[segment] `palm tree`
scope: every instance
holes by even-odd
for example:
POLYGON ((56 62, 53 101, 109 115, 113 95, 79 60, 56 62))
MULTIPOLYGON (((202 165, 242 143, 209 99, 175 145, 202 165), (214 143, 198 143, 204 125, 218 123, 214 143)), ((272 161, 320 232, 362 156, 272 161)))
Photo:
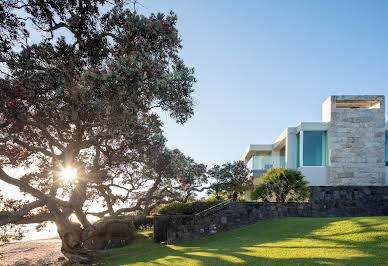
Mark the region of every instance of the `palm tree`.
POLYGON ((256 200, 260 199, 264 201, 271 201, 274 197, 276 200, 276 202, 299 202, 303 201, 309 197, 309 193, 310 189, 307 185, 308 183, 300 171, 290 169, 281 167, 279 168, 272 168, 268 170, 266 174, 263 175, 262 179, 263 183, 256 187, 251 196, 252 199, 256 200))

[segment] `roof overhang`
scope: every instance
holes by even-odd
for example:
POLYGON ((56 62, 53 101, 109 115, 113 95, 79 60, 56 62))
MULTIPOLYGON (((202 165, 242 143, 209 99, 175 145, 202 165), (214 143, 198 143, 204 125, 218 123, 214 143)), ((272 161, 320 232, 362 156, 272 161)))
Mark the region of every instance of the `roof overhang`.
POLYGON ((273 149, 273 145, 271 144, 250 144, 240 159, 241 161, 245 161, 251 157, 255 154, 261 152, 271 152, 273 149))
POLYGON ((324 131, 328 130, 328 129, 330 122, 301 122, 297 124, 296 129, 296 133, 300 132, 301 131, 324 131))

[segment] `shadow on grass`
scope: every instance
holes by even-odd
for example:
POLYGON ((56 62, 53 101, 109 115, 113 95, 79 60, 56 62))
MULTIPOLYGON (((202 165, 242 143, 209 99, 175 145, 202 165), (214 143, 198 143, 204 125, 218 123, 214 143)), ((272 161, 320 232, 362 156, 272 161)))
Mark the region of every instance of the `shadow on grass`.
POLYGON ((388 217, 363 217, 359 218, 297 218, 275 219, 258 223, 253 225, 181 244, 164 246, 157 243, 153 243, 146 233, 140 234, 134 243, 126 247, 103 252, 101 260, 108 265, 231 265, 235 264, 258 265, 318 265, 323 264, 346 265, 388 265, 388 217))

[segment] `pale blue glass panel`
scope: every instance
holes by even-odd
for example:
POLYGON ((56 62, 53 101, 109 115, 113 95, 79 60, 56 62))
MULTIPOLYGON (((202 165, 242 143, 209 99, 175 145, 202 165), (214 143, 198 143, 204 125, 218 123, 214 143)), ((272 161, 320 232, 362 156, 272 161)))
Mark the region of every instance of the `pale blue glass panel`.
POLYGON ((266 170, 272 167, 272 158, 270 153, 262 153, 260 154, 256 154, 252 157, 253 159, 253 170, 266 170))
POLYGON ((285 167, 286 166, 285 157, 285 147, 283 147, 280 151, 280 165, 281 167, 285 167))
POLYGON ((326 133, 323 131, 303 131, 303 166, 326 166, 326 161, 327 155, 326 157, 327 150, 326 146, 327 144, 326 137, 326 133))

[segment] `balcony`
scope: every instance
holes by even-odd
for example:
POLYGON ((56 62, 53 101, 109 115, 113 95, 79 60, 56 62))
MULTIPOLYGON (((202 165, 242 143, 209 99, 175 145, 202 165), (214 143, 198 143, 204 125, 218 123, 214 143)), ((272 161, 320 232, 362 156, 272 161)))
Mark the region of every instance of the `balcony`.
POLYGON ((250 176, 255 177, 260 177, 266 173, 269 169, 273 167, 273 165, 271 164, 266 164, 264 168, 260 169, 252 169, 252 175, 250 176))

